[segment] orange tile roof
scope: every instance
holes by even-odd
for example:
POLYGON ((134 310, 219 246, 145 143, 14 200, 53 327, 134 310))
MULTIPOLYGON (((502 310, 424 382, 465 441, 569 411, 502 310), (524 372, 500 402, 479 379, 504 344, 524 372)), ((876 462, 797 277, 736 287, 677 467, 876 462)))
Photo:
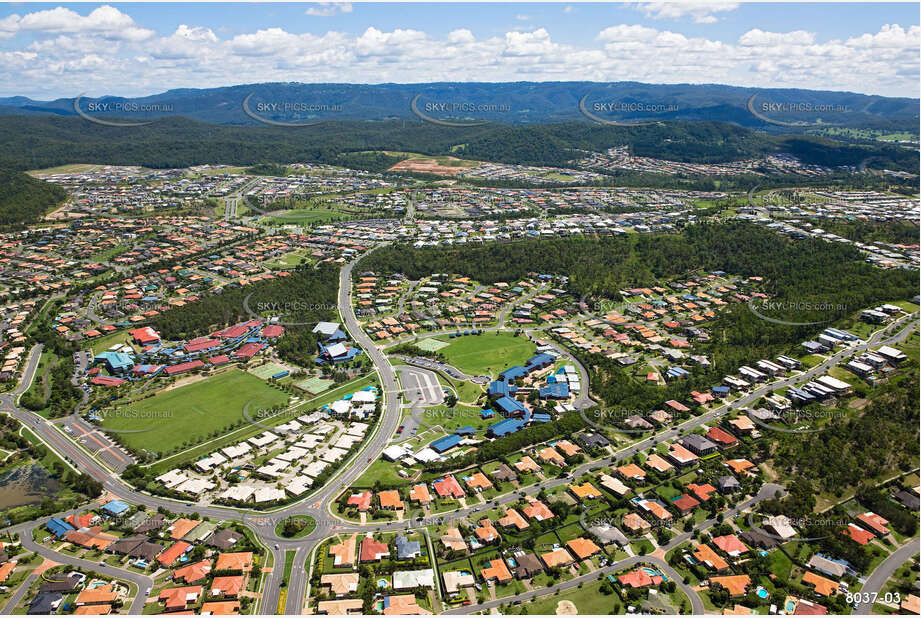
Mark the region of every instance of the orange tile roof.
POLYGON ((215 571, 234 570, 246 571, 250 569, 253 563, 253 552, 235 552, 231 553, 219 553, 215 567, 215 571))
POLYGON ((541 559, 548 568, 559 566, 564 566, 572 563, 573 561, 572 556, 564 548, 560 548, 540 555, 541 559))
POLYGON ((753 463, 745 459, 735 459, 731 460, 727 460, 726 463, 729 467, 733 469, 736 473, 740 473, 754 467, 753 463))
POLYGON ((823 597, 827 597, 838 591, 839 586, 838 582, 831 580, 809 571, 807 571, 803 576, 802 581, 806 584, 813 584, 815 591, 815 593, 823 597))
POLYGON ((357 534, 353 534, 341 543, 331 545, 328 550, 330 555, 334 557, 334 566, 350 566, 354 564, 357 544, 357 534))
POLYGON ((712 543, 726 553, 732 556, 740 555, 748 552, 748 549, 742 541, 738 537, 733 534, 731 534, 713 538, 712 543))
POLYGON ((192 546, 188 543, 183 541, 177 541, 157 557, 157 561, 164 566, 171 566, 184 552, 192 546))
POLYGON ((538 457, 543 460, 553 463, 559 466, 565 465, 565 460, 561 454, 552 447, 546 447, 538 452, 538 457))
POLYGON ((589 539, 581 537, 566 542, 566 546, 581 560, 588 558, 601 550, 594 542, 589 539))
POLYGON ((207 602, 202 605, 201 614, 205 615, 209 614, 214 615, 238 615, 240 612, 240 606, 239 601, 231 600, 233 601, 217 601, 207 602))
POLYGON ((400 498, 398 490, 388 490, 386 491, 381 491, 378 495, 381 508, 400 509, 404 509, 404 504, 400 498))
POLYGON ((531 500, 530 504, 522 509, 525 515, 530 519, 535 519, 539 521, 543 521, 547 519, 553 519, 553 513, 548 506, 539 500, 531 500))
POLYGON ((167 609, 180 609, 185 607, 187 603, 194 602, 201 596, 202 590, 202 586, 187 586, 183 587, 162 589, 157 599, 164 603, 167 609))
POLYGON ((570 457, 575 455, 581 451, 580 447, 572 443, 567 440, 560 440, 555 443, 554 446, 565 453, 565 455, 570 457))
POLYGON ((234 575, 232 576, 223 576, 215 577, 210 587, 210 592, 211 596, 225 596, 234 597, 238 595, 245 585, 245 575, 234 575))
POLYGON ((713 583, 718 583, 728 590, 731 596, 740 596, 745 594, 746 588, 752 583, 748 575, 733 575, 731 576, 710 577, 710 581, 713 583))
POLYGON ((723 571, 729 567, 728 563, 713 550, 709 545, 703 544, 696 547, 693 554, 696 559, 710 568, 716 571, 723 571))
POLYGON ((641 500, 638 504, 643 508, 654 515, 658 519, 664 521, 671 520, 673 515, 657 502, 649 500, 641 500))
POLYGON ((489 561, 489 567, 481 570, 481 576, 486 580, 494 578, 499 582, 509 581, 512 577, 512 576, 504 561, 500 557, 489 561))
POLYGON ((75 601, 75 605, 110 604, 116 599, 117 595, 112 584, 100 586, 94 588, 84 588, 78 595, 75 601))
POLYGON ((646 473, 640 467, 632 463, 622 466, 621 466, 616 469, 617 473, 626 479, 630 480, 635 479, 645 479, 646 473))
POLYGON ((429 504, 432 500, 429 490, 425 484, 419 484, 412 487, 410 494, 410 500, 418 502, 422 504, 429 504))
POLYGON ((651 525, 647 522, 637 513, 630 512, 625 515, 623 521, 624 527, 632 531, 652 528, 651 525))
POLYGON ((385 607, 383 611, 383 615, 431 615, 431 612, 419 606, 413 593, 404 595, 389 596, 385 598, 385 607))
POLYGON ((466 550, 466 543, 462 540, 460 532, 458 528, 448 528, 444 536, 441 537, 441 542, 448 548, 457 551, 462 551, 466 550))
POLYGON ((184 581, 187 583, 195 583, 204 579, 211 570, 211 563, 209 559, 184 566, 173 571, 173 579, 176 581, 184 581))
POLYGON ((508 508, 506 511, 506 515, 498 520, 499 525, 506 527, 515 526, 519 531, 529 527, 528 523, 520 513, 515 508, 508 508))
POLYGON ((322 614, 335 615, 360 614, 363 608, 363 601, 360 599, 342 599, 338 600, 322 601, 318 603, 318 612, 322 614))
POLYGON ((675 467, 659 455, 654 453, 649 456, 645 461, 645 465, 654 469, 660 472, 667 472, 675 467))
POLYGON ((18 564, 15 562, 6 562, 0 566, 0 583, 5 582, 6 580, 13 571, 18 564))
POLYGON ((618 579, 622 585, 632 588, 640 588, 649 586, 658 585, 662 582, 662 577, 658 575, 652 576, 643 569, 639 568, 618 577, 618 579))
POLYGON ((857 516, 856 519, 867 527, 868 527, 879 536, 886 536, 890 531, 888 527, 889 521, 877 514, 872 512, 867 512, 857 516))
POLYGON ((200 521, 183 518, 179 518, 168 529, 170 536, 173 540, 180 540, 187 534, 201 523, 200 521))
POLYGON ((520 471, 529 471, 536 472, 541 470, 540 466, 529 456, 524 456, 520 461, 515 463, 514 466, 520 471))
POLYGON ((578 500, 593 499, 601 497, 600 491, 588 482, 586 482, 579 486, 571 485, 568 488, 578 500))
POLYGON ((107 615, 111 613, 112 608, 112 604, 97 604, 95 605, 85 605, 77 607, 73 615, 107 615))
POLYGON ((488 543, 493 541, 499 538, 498 532, 492 524, 489 519, 484 519, 480 521, 480 526, 474 530, 477 537, 482 541, 488 543))
POLYGON ((493 487, 492 482, 481 472, 477 472, 470 477, 465 481, 468 487, 472 489, 477 489, 484 490, 493 487))

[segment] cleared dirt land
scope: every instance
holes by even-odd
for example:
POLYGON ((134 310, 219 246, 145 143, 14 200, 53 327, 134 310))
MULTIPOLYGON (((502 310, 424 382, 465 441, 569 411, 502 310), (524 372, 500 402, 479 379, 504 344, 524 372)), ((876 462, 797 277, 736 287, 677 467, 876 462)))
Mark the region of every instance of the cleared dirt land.
POLYGON ((393 166, 387 171, 400 172, 414 172, 427 173, 448 176, 453 176, 458 174, 465 169, 478 166, 478 162, 462 160, 454 157, 445 156, 441 157, 429 157, 415 156, 400 162, 393 166))

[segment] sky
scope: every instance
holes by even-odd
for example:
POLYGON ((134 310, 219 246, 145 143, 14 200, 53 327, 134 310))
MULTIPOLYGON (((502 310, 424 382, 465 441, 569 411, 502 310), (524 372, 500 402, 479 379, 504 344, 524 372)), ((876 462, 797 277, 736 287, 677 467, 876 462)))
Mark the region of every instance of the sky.
POLYGON ((713 83, 762 88, 804 88, 919 98, 921 37, 918 3, 746 3, 701 1, 689 3, 173 3, 50 4, 16 3, 0 5, 0 96, 20 95, 42 100, 87 95, 143 96, 178 88, 202 88, 264 82, 416 83, 442 81, 637 81, 651 83, 713 83))

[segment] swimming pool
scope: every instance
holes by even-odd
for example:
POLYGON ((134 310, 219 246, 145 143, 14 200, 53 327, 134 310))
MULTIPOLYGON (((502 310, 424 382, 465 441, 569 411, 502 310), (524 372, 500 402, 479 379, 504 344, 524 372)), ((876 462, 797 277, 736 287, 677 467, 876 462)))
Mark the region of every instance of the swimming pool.
POLYGON ((789 613, 793 613, 795 610, 796 606, 796 602, 791 600, 788 600, 785 606, 785 610, 789 613))
POLYGON ((669 581, 667 576, 659 571, 648 567, 642 567, 642 570, 647 574, 651 576, 658 576, 662 578, 663 582, 669 581))
POLYGON ((768 596, 768 592, 762 587, 758 587, 756 591, 756 595, 760 598, 765 600, 768 596))

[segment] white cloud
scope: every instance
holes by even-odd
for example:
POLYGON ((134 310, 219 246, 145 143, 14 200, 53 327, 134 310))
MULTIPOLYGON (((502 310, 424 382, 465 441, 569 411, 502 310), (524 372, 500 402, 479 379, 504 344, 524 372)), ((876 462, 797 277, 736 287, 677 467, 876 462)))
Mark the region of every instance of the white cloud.
POLYGON ((766 47, 785 48, 793 46, 811 45, 815 40, 814 34, 801 30, 785 33, 766 32, 759 29, 753 29, 742 35, 739 39, 739 45, 747 47, 766 47))
POLYGON ((475 42, 475 38, 472 32, 468 29, 458 29, 451 31, 448 35, 448 42, 454 44, 467 44, 475 42))
POLYGON ((5 32, 16 31, 42 33, 70 33, 97 34, 107 39, 118 39, 132 41, 143 41, 153 36, 155 31, 137 26, 131 17, 108 4, 94 9, 88 16, 82 16, 70 9, 61 7, 29 13, 14 21, 11 16, 5 20, 5 24, 0 28, 5 32))
POLYGON ((687 16, 692 17, 696 23, 713 23, 718 20, 712 13, 733 11, 740 5, 735 2, 705 2, 658 2, 640 3, 635 7, 642 10, 646 16, 655 19, 677 20, 687 16))
POLYGON ((308 15, 326 17, 335 15, 339 12, 344 13, 351 13, 353 9, 351 2, 320 2, 304 11, 308 15))
MULTIPOLYGON (((179 23, 173 31, 159 36, 143 34, 153 32, 113 7, 100 7, 84 17, 65 7, 0 18, 0 74, 6 95, 22 94, 38 98, 70 97, 80 92, 132 96, 185 87, 199 88, 271 81, 379 83, 383 82, 560 80, 637 81, 657 83, 721 83, 744 86, 822 89, 917 97, 921 32, 918 26, 891 24, 846 38, 827 40, 803 27, 789 30, 752 28, 731 40, 692 34, 679 23, 660 29, 647 24, 599 23, 573 43, 555 38, 554 26, 509 28, 478 39, 469 28, 459 27, 438 36, 419 29, 370 26, 361 31, 305 32, 290 25, 225 30, 179 23)), ((328 5, 340 13, 345 4, 328 5)))

